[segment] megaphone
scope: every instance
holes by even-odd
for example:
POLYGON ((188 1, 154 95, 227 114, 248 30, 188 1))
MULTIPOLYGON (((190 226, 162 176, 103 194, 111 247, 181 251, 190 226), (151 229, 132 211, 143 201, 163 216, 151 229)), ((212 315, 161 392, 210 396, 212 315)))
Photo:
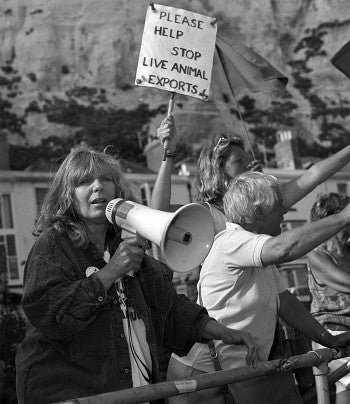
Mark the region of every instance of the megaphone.
POLYGON ((106 208, 106 214, 108 221, 132 233, 137 233, 148 240, 153 242, 160 247, 162 257, 167 265, 173 270, 177 272, 187 272, 192 270, 202 263, 209 252, 213 242, 215 233, 213 220, 209 210, 199 203, 191 203, 183 206, 173 213, 157 210, 131 201, 127 201, 121 198, 117 198, 109 202, 106 208))

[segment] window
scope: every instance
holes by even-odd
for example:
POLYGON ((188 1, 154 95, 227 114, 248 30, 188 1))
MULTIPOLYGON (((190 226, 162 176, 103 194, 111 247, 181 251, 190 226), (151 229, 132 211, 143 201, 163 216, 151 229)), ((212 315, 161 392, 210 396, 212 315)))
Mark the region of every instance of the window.
POLYGON ((11 194, 0 194, 0 253, 2 256, 0 259, 0 273, 6 272, 9 280, 19 279, 18 262, 16 243, 14 227, 13 220, 13 216, 11 204, 11 194))
POLYGON ((0 229, 3 228, 8 229, 13 228, 13 219, 11 206, 11 202, 10 195, 8 194, 3 194, 1 195, 0 196, 0 229))

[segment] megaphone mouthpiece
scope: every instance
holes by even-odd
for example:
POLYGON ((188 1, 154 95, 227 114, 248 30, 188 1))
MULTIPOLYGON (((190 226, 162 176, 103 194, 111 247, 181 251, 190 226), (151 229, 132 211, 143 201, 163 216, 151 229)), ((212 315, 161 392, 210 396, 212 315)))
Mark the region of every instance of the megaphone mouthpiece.
POLYGON ((189 232, 175 225, 174 225, 169 228, 167 236, 170 240, 186 245, 190 244, 192 240, 192 234, 189 232))

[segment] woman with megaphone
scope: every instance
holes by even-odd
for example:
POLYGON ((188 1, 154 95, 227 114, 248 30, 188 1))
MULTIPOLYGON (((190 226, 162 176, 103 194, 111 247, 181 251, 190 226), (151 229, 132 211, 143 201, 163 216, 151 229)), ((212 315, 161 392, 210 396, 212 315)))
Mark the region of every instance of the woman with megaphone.
POLYGON ((28 320, 26 336, 18 351, 16 359, 18 402, 39 404, 95 395, 131 387, 141 386, 160 381, 159 358, 163 346, 180 355, 187 354, 194 343, 220 339, 227 344, 244 344, 247 350, 246 363, 254 365, 257 360, 258 352, 256 345, 248 333, 227 328, 208 316, 207 311, 184 296, 176 293, 172 285, 172 272, 163 264, 144 253, 149 247, 148 241, 136 234, 125 240, 121 240, 121 229, 109 222, 104 211, 109 202, 116 198, 135 201, 131 188, 123 176, 119 162, 112 156, 87 147, 81 147, 70 152, 54 176, 37 221, 35 231, 37 239, 27 259, 24 275, 24 290, 22 306, 28 320))

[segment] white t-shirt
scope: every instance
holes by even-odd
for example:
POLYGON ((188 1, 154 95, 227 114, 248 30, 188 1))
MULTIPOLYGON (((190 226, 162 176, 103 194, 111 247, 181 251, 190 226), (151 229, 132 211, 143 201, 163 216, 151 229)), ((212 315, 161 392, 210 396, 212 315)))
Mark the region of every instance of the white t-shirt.
MULTIPOLYGON (((115 284, 123 317, 123 328, 124 334, 127 340, 132 374, 133 387, 148 385, 149 383, 148 377, 150 377, 152 372, 152 361, 149 347, 146 336, 146 328, 143 319, 139 318, 133 307, 131 306, 125 293, 122 279, 119 279, 115 284)), ((109 262, 110 258, 109 252, 105 250, 104 257, 105 262, 109 262)), ((134 276, 133 270, 128 273, 129 276, 134 276)))
MULTIPOLYGON (((246 331, 250 333, 259 347, 259 356, 262 361, 267 360, 273 341, 278 314, 279 302, 279 294, 286 289, 275 266, 264 268, 261 261, 261 253, 263 245, 272 236, 261 234, 257 234, 246 231, 241 226, 231 223, 226 223, 226 229, 216 236, 211 250, 204 262, 202 267, 198 284, 198 303, 206 307, 210 316, 229 328, 246 331)), ((219 354, 220 363, 223 369, 231 369, 247 365, 245 359, 247 352, 246 346, 240 345, 227 345, 220 341, 214 341, 219 354)), ((186 357, 175 357, 187 365, 206 372, 212 372, 214 368, 207 345, 196 343, 186 357)))

